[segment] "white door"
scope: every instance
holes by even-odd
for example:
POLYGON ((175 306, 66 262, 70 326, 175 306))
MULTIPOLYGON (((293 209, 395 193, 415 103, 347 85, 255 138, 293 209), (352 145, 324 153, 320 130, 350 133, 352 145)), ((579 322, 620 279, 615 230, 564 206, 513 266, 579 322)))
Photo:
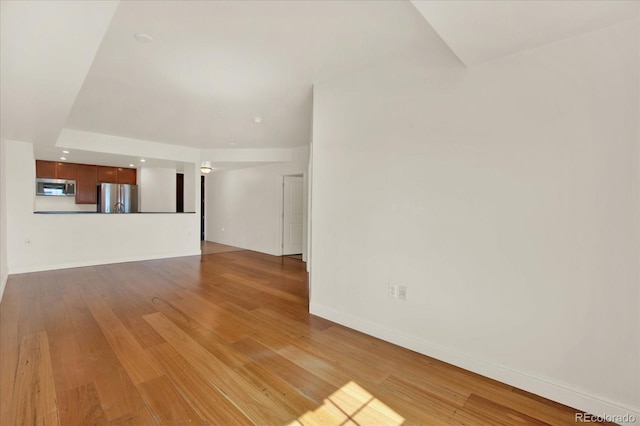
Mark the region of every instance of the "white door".
POLYGON ((303 177, 293 176, 284 176, 283 187, 283 232, 282 255, 301 254, 303 250, 303 177))

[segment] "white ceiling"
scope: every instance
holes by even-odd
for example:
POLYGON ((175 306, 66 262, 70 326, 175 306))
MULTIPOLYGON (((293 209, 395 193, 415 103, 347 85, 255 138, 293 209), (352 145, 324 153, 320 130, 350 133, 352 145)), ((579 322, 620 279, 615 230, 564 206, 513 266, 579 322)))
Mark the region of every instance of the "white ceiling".
POLYGON ((205 149, 240 148, 288 148, 309 143, 311 131, 312 85, 337 73, 352 72, 405 51, 425 53, 434 65, 460 64, 456 55, 468 66, 639 16, 640 3, 633 1, 378 1, 73 1, 6 1, 1 1, 1 56, 0 83, 1 137, 36 143, 36 152, 50 152, 52 157, 59 155, 53 147, 63 128, 205 149), (147 45, 134 40, 135 33, 149 33, 155 40, 147 45), (256 124, 253 117, 262 117, 262 123, 256 124))
POLYGON ((67 122, 67 127, 76 129, 201 148, 262 148, 299 146, 310 143, 313 83, 331 74, 363 65, 419 44, 434 56, 434 61, 452 59, 450 51, 417 13, 409 2, 395 1, 129 1, 121 2, 67 122), (133 38, 136 33, 148 33, 155 40, 143 45, 133 38), (253 117, 262 117, 262 123, 256 124, 253 117))
POLYGON ((637 19, 640 14, 640 3, 636 0, 625 1, 611 0, 602 1, 590 0, 556 0, 550 1, 540 0, 518 1, 496 0, 459 0, 455 1, 439 0, 412 0, 413 4, 466 66, 470 66, 522 51, 547 43, 575 36, 629 19, 637 19))

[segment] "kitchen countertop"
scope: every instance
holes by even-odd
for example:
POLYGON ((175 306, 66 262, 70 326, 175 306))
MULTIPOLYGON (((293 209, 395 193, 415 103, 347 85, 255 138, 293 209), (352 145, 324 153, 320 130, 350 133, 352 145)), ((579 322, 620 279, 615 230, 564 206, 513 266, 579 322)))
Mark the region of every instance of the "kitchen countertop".
POLYGON ((115 215, 140 214, 195 214, 195 212, 147 212, 125 213, 107 213, 92 211, 34 211, 34 214, 92 214, 115 215))

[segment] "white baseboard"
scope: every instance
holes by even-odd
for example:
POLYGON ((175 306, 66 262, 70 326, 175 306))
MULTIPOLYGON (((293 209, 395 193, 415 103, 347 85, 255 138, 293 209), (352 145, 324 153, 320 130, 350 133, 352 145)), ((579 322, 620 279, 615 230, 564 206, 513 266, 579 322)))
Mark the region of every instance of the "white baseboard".
POLYGON ((35 272, 73 268, 99 265, 120 263, 159 259, 201 255, 201 250, 194 251, 174 253, 155 254, 106 259, 99 259, 76 262, 61 263, 55 264, 48 264, 20 267, 14 268, 10 270, 10 275, 15 274, 35 272))
POLYGON ((620 424, 640 424, 640 408, 631 408, 598 396, 590 395, 563 384, 556 383, 549 379, 537 377, 480 359, 389 328, 359 318, 313 302, 310 305, 310 313, 323 318, 425 355, 454 365, 521 389, 597 416, 610 415, 631 416, 635 417, 635 422, 620 422, 620 424))

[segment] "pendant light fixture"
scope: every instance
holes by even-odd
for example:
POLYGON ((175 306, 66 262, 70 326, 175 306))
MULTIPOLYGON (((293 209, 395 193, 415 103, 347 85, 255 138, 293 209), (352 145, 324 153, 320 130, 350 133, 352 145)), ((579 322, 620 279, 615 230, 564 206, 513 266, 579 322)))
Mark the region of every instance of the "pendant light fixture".
POLYGON ((212 171, 211 162, 209 161, 205 161, 201 163, 200 169, 201 173, 206 174, 210 173, 212 171))

